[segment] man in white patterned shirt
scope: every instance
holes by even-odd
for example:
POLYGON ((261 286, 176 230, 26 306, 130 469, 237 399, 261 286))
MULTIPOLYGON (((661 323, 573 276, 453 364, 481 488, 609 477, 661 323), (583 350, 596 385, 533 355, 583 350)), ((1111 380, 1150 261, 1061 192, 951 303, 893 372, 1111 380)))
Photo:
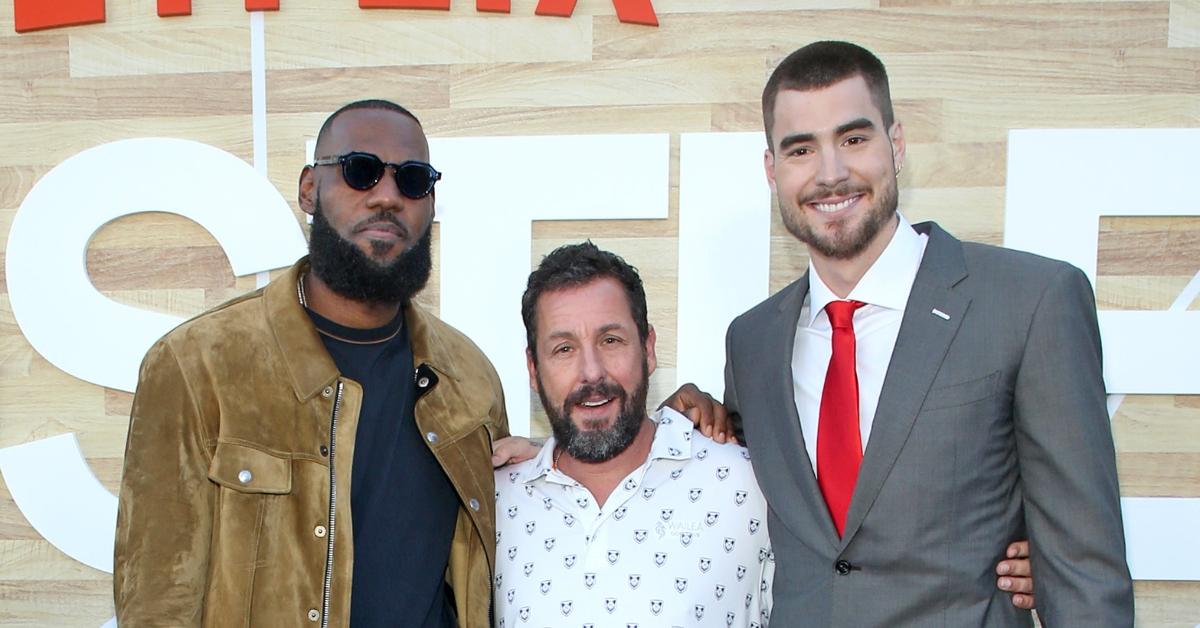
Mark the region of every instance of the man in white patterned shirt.
POLYGON ((648 628, 672 626, 764 626, 769 616, 770 582, 774 567, 766 526, 766 505, 756 483, 746 450, 733 444, 718 444, 695 431, 690 420, 666 408, 648 418, 645 408, 648 379, 656 364, 654 330, 648 325, 644 289, 634 267, 588 242, 559 248, 546 257, 530 277, 521 307, 528 338, 527 360, 530 377, 550 420, 553 436, 536 458, 496 471, 497 505, 496 627, 532 626, 618 626, 648 628))

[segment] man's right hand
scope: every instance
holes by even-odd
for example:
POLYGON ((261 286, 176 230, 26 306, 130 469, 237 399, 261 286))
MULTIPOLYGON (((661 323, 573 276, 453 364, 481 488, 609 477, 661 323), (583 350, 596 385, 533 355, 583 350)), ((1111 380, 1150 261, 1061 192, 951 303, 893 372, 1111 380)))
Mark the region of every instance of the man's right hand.
POLYGON ((734 432, 733 419, 723 404, 719 403, 709 394, 699 390, 694 384, 689 383, 683 385, 662 404, 671 408, 688 417, 704 435, 719 443, 731 442, 735 444, 739 444, 734 432))
POLYGON ((494 468, 525 461, 534 458, 540 452, 542 444, 520 436, 510 436, 497 440, 493 445, 492 463, 494 468))

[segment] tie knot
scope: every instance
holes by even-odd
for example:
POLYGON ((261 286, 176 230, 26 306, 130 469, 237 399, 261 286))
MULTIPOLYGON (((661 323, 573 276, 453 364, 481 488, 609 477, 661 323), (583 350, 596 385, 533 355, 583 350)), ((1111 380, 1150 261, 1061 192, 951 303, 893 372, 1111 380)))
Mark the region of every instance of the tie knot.
POLYGON ((827 304, 825 309, 833 328, 853 328, 853 313, 859 308, 866 304, 859 301, 848 300, 846 301, 832 301, 827 304))

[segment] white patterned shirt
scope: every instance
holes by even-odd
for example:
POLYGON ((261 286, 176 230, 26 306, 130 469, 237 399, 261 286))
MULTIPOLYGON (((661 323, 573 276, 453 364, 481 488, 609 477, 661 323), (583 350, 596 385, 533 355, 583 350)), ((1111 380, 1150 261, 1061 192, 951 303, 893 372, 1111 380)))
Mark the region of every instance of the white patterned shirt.
POLYGON ((554 439, 549 440, 535 459, 497 470, 497 566, 495 582, 496 628, 566 628, 758 627, 767 625, 774 560, 768 540, 766 504, 756 482, 745 447, 716 443, 695 431, 689 419, 665 407, 651 417, 658 424, 647 461, 625 477, 600 508, 588 489, 553 467, 554 439))

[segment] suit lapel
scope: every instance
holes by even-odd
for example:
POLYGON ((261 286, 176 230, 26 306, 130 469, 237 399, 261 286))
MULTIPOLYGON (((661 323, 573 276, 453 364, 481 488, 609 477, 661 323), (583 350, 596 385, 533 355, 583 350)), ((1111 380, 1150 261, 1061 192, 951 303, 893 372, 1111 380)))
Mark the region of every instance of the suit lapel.
MULTIPOLYGON (((779 304, 778 312, 760 338, 766 365, 778 365, 766 370, 776 374, 767 380, 766 395, 769 404, 777 409, 784 420, 763 423, 776 427, 776 432, 770 435, 780 457, 788 466, 787 478, 792 478, 813 521, 820 522, 821 532, 831 547, 836 547, 839 539, 813 471, 813 465, 808 455, 796 406, 792 364, 793 351, 798 320, 809 288, 808 272, 786 289, 790 292, 779 304)), ((811 528, 807 521, 792 521, 783 514, 793 509, 777 508, 778 512, 795 532, 811 528)))
POLYGON ((960 242, 933 223, 922 223, 913 227, 920 232, 928 232, 929 240, 909 297, 894 350, 888 367, 847 519, 843 545, 851 540, 870 509, 908 436, 952 341, 970 304, 970 299, 954 292, 953 287, 967 275, 960 242))

